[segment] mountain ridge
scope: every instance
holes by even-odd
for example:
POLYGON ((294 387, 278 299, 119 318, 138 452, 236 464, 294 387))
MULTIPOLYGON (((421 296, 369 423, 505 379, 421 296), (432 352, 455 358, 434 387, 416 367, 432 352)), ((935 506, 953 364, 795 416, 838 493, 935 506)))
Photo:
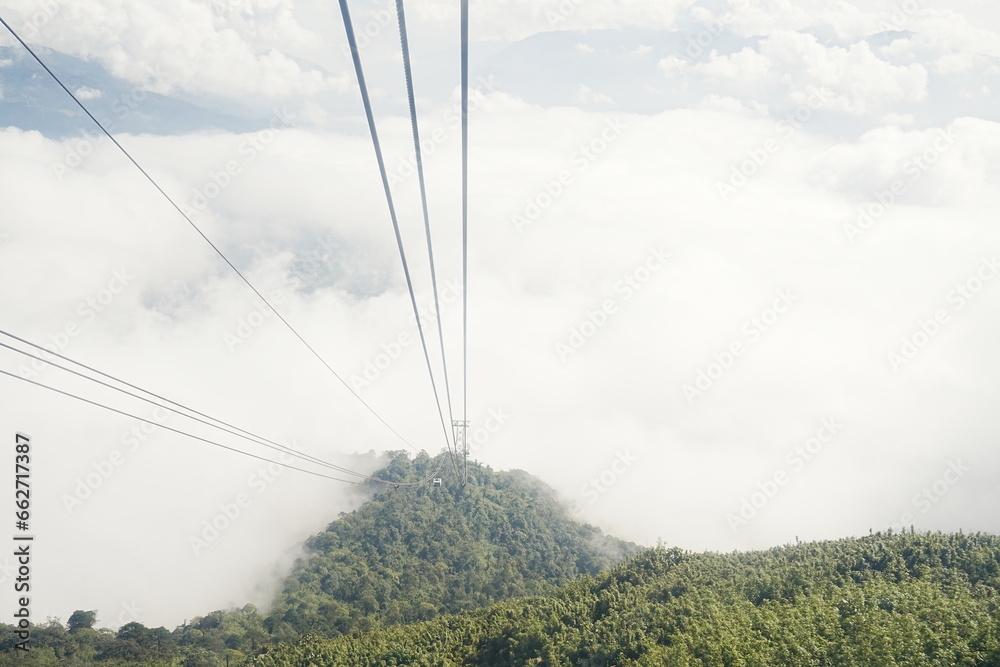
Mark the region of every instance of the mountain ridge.
POLYGON ((586 576, 571 582, 554 595, 508 600, 478 611, 336 639, 308 637, 296 645, 285 644, 252 663, 264 667, 296 665, 541 665, 546 666, 593 665, 624 667, 663 665, 692 666, 838 665, 843 666, 1000 665, 1000 537, 980 534, 894 534, 890 531, 862 538, 790 545, 757 552, 697 553, 657 546, 596 577, 586 576))
POLYGON ((523 471, 499 471, 471 463, 467 482, 446 452, 434 457, 389 451, 389 463, 368 482, 373 497, 306 541, 306 552, 289 573, 269 610, 262 612, 252 605, 200 615, 171 631, 130 621, 115 631, 94 629, 95 613, 77 609, 66 627, 54 619, 33 629, 31 656, 17 657, 15 627, 0 624, 0 665, 67 665, 220 667, 224 664, 287 667, 305 665, 545 666, 598 665, 605 667, 819 665, 871 666, 952 665, 1000 666, 1000 537, 989 534, 878 532, 865 537, 791 544, 750 552, 694 552, 664 545, 643 549, 571 519, 564 501, 547 484, 523 471))
POLYGON ((574 521, 554 490, 524 471, 494 471, 489 467, 470 463, 467 484, 440 470, 451 471, 446 453, 433 458, 422 454, 411 460, 404 452, 394 452, 392 461, 377 477, 400 485, 442 475, 442 486, 424 485, 385 489, 360 508, 331 523, 326 531, 305 542, 309 555, 298 563, 288 579, 271 615, 271 628, 276 634, 318 632, 328 635, 372 628, 372 622, 393 624, 427 619, 439 615, 485 606, 502 598, 546 593, 582 574, 594 574, 639 550, 637 546, 605 535, 597 528, 574 521), (358 604, 353 610, 329 600, 358 604))
POLYGON ((447 452, 434 457, 422 452, 411 459, 407 451, 388 452, 389 463, 364 483, 373 496, 356 509, 342 515, 305 542, 305 553, 288 573, 269 611, 260 611, 252 604, 193 617, 173 630, 147 627, 134 620, 115 630, 95 630, 96 612, 77 609, 70 617, 69 628, 54 619, 33 629, 33 655, 24 659, 14 654, 15 627, 0 624, 0 665, 173 665, 217 667, 228 661, 243 665, 265 647, 281 642, 297 642, 307 635, 345 636, 461 612, 470 612, 511 597, 550 595, 579 577, 594 575, 640 550, 639 546, 605 535, 596 527, 573 520, 565 503, 550 486, 524 471, 498 471, 470 461, 467 483, 457 473, 447 452), (432 477, 442 477, 441 487, 430 484, 432 477))

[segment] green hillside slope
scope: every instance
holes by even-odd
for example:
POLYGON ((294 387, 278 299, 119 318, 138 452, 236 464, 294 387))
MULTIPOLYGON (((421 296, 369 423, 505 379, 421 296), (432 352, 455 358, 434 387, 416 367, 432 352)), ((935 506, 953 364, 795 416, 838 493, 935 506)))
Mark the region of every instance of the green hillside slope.
POLYGON ((468 482, 463 486, 452 472, 447 456, 409 458, 401 452, 378 477, 400 482, 427 479, 443 468, 443 486, 387 487, 361 508, 332 523, 325 532, 307 541, 308 555, 287 579, 266 627, 278 637, 310 632, 331 636, 383 625, 428 620, 442 614, 480 608, 506 598, 550 593, 579 575, 596 573, 619 562, 639 548, 603 534, 596 528, 573 521, 550 488, 523 471, 501 472, 470 464, 468 482))
MULTIPOLYGON (((172 631, 130 623, 116 631, 50 622, 34 629, 31 655, 14 653, 17 637, 11 625, 0 625, 0 665, 128 665, 206 667, 244 664, 276 641, 295 641, 306 632, 332 637, 479 608, 510 597, 550 594, 582 574, 596 574, 639 550, 635 545, 604 535, 598 529, 572 520, 550 487, 522 471, 500 472, 470 464, 468 482, 463 486, 452 472, 449 458, 420 455, 411 460, 405 452, 394 452, 389 465, 374 476, 402 484, 440 474, 445 481, 441 487, 424 484, 411 487, 377 485, 373 499, 354 512, 343 515, 306 543, 307 552, 285 581, 269 615, 262 615, 253 605, 199 615, 172 631)), ((93 620, 93 614, 79 610, 74 616, 93 620)))
POLYGON ((762 553, 698 554, 660 548, 650 550, 598 577, 582 577, 554 595, 501 602, 486 610, 332 640, 309 638, 294 646, 288 645, 255 662, 263 667, 315 665, 357 665, 628 666, 632 665, 721 666, 837 666, 1000 665, 1000 538, 982 535, 889 535, 776 548, 762 553))
MULTIPOLYGON (((341 517, 308 541, 307 552, 288 576, 270 612, 262 614, 252 605, 200 615, 171 631, 131 622, 116 631, 94 629, 94 614, 77 610, 66 627, 54 620, 34 628, 30 655, 13 651, 17 638, 12 625, 0 625, 0 665, 140 665, 170 667, 379 665, 604 666, 886 666, 959 665, 1000 667, 1000 537, 977 534, 884 534, 741 553, 695 553, 663 548, 641 550, 572 520, 551 489, 527 474, 472 466, 467 486, 443 469, 444 486, 380 487, 369 503, 341 517)), ((446 458, 397 454, 379 476, 400 483, 428 478, 451 463, 446 458)))

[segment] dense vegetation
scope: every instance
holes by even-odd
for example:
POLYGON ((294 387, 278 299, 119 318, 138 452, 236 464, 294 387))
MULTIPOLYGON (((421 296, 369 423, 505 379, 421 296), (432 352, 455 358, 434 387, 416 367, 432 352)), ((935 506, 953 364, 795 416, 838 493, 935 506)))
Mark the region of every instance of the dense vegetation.
POLYGON ((262 667, 349 665, 641 666, 882 666, 959 665, 1000 666, 1000 538, 989 535, 889 533, 829 542, 791 545, 757 553, 694 553, 660 547, 643 551, 570 519, 550 488, 522 472, 499 472, 473 465, 467 486, 445 473, 443 487, 404 484, 434 477, 448 459, 394 453, 390 465, 377 475, 401 486, 377 486, 372 500, 308 540, 306 553, 286 580, 268 615, 251 606, 206 614, 171 631, 132 622, 116 630, 96 629, 95 613, 77 609, 64 625, 55 620, 33 628, 29 655, 15 653, 13 627, 0 625, 0 665, 133 665, 195 667, 256 664, 262 667))
POLYGON ((311 665, 424 665, 663 666, 839 666, 1000 665, 1000 538, 981 535, 877 535, 864 538, 797 545, 750 553, 698 554, 663 548, 652 549, 602 575, 581 577, 555 595, 506 601, 480 611, 332 640, 313 637, 281 648, 255 662, 263 667, 311 665))
MULTIPOLYGON (((311 555, 287 580, 267 626, 276 637, 312 633, 333 636, 380 626, 432 619, 441 614, 480 608, 502 599, 550 593, 581 574, 595 574, 638 550, 635 546, 601 534, 598 529, 572 521, 552 490, 524 472, 495 472, 486 467, 470 466, 468 483, 464 486, 451 476, 444 476, 444 485, 393 489, 381 494, 358 511, 346 515, 306 543, 311 555)), ((432 478, 448 459, 398 456, 379 476, 383 479, 404 482, 432 478)))
MULTIPOLYGON (((467 485, 438 470, 451 465, 446 456, 409 458, 404 452, 393 452, 390 464, 375 476, 402 486, 376 485, 374 498, 360 509, 344 515, 306 543, 307 552, 284 583, 269 615, 262 615, 252 604, 237 610, 211 612, 171 631, 130 623, 116 631, 94 629, 93 613, 75 611, 67 628, 55 621, 33 629, 31 655, 16 658, 19 665, 93 664, 206 665, 242 664, 274 641, 294 641, 307 632, 328 637, 400 623, 432 619, 440 615, 481 608, 509 597, 551 594, 581 574, 596 574, 639 550, 633 545, 602 534, 598 529, 572 520, 551 489, 522 471, 500 472, 470 464, 467 485), (431 478, 437 473, 445 479, 442 487, 403 484, 431 478)), ((0 626, 0 667, 16 659, 9 654, 15 640, 10 626, 0 626)))
POLYGON ((253 605, 247 605, 241 609, 214 612, 170 631, 165 628, 148 628, 137 622, 130 622, 116 631, 108 629, 93 629, 93 614, 90 624, 74 625, 71 621, 66 628, 56 620, 32 627, 29 652, 14 652, 15 639, 12 626, 0 626, 0 666, 16 665, 53 667, 67 665, 87 665, 96 664, 114 667, 129 665, 208 667, 230 664, 235 665, 245 664, 250 656, 256 655, 268 639, 263 627, 263 619, 253 605))

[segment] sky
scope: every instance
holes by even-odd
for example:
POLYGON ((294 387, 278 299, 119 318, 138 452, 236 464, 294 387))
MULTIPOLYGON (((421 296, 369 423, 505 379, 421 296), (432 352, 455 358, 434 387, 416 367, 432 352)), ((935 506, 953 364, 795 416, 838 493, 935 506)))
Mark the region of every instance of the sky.
MULTIPOLYGON (((469 415, 472 458, 497 469, 524 468, 559 490, 573 516, 635 543, 728 551, 898 529, 998 532, 1000 355, 1000 241, 995 214, 1000 204, 1000 11, 993 2, 661 2, 569 0, 472 2, 468 407, 462 405, 460 159, 457 2, 414 2, 408 13, 453 412, 469 415)), ((29 43, 100 64, 141 91, 264 112, 260 131, 122 135, 121 143, 396 435, 314 357, 114 146, 83 123, 74 136, 53 138, 0 121, 0 328, 290 447, 365 474, 379 467, 384 450, 442 450, 445 444, 336 5, 286 0, 143 3, 2 1, 0 12, 29 43)), ((358 487, 271 465, 168 431, 177 427, 265 457, 279 456, 2 349, 0 369, 118 408, 124 416, 0 375, 0 436, 10 444, 0 466, 13 515, 15 434, 30 435, 33 619, 66 618, 76 609, 98 609, 100 626, 134 621, 170 627, 217 608, 268 601, 307 537, 365 501, 358 487)), ((438 386, 444 387, 395 21, 387 3, 351 3, 438 386)), ((13 613, 13 557, 0 558, 1 614, 13 613)), ((6 85, 0 61, 0 114, 6 85)))

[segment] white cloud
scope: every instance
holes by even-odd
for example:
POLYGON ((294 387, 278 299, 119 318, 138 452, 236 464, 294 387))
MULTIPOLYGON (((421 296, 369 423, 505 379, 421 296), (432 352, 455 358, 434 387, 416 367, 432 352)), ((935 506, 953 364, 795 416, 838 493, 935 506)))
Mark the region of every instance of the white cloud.
POLYGON ((52 4, 52 10, 39 15, 37 4, 29 0, 13 2, 12 12, 20 14, 27 40, 104 63, 116 75, 137 84, 151 85, 159 92, 181 90, 239 96, 249 94, 267 96, 310 95, 323 90, 343 89, 343 84, 314 71, 306 71, 284 53, 321 45, 319 36, 301 27, 293 20, 291 0, 260 0, 242 3, 203 3, 187 0, 169 5, 125 4, 96 0, 52 4))
POLYGON ((600 93, 594 91, 584 84, 578 84, 578 93, 580 102, 584 104, 592 104, 612 107, 616 105, 615 101, 610 97, 604 94, 600 93))
MULTIPOLYGON (((919 38, 877 54, 854 39, 873 18, 852 5, 766 1, 739 14, 733 30, 768 21, 775 30, 760 46, 695 64, 670 55, 657 65, 663 76, 717 81, 684 108, 644 116, 536 106, 505 92, 488 96, 473 121, 470 325, 470 416, 477 421, 501 407, 511 418, 476 455, 496 468, 519 467, 538 474, 582 505, 581 517, 642 543, 658 538, 688 549, 764 547, 791 540, 833 538, 885 527, 913 508, 911 498, 954 457, 975 467, 946 500, 915 519, 918 529, 1000 530, 997 520, 996 380, 1000 276, 959 309, 950 299, 1000 246, 994 215, 1000 202, 1000 123, 961 117, 928 129, 912 121, 926 100, 927 69, 948 47, 926 54, 919 38), (844 431, 740 532, 730 531, 726 517, 831 415, 844 422, 844 431), (813 88, 829 92, 826 108, 873 116, 886 124, 855 139, 822 137, 767 117, 772 100, 794 102, 813 88), (844 230, 918 159, 929 165, 852 244, 844 230), (949 322, 908 363, 894 371, 886 358, 943 307, 949 322), (580 490, 625 448, 639 461, 592 503, 580 490), (839 47, 790 30, 823 23, 852 38, 839 47), (565 361, 556 350, 575 330, 592 332, 565 361), (794 292, 794 305, 774 321, 770 312, 780 290, 794 292), (684 390, 704 373, 715 376, 703 395, 689 401, 684 390), (718 187, 735 175, 744 179, 724 202, 718 187), (947 129, 957 137, 947 148, 927 155, 947 129), (672 256, 650 272, 651 247, 672 256), (597 313, 610 300, 615 310, 605 321, 597 313), (532 217, 519 233, 513 215, 532 217), (734 341, 744 350, 727 361, 734 341)), ((83 163, 60 179, 53 169, 74 146, 10 128, 0 132, 0 195, 5 207, 0 239, 0 310, 19 334, 55 344, 76 324, 67 354, 340 462, 352 452, 401 447, 274 319, 261 317, 244 343, 226 342, 258 308, 249 292, 107 142, 98 141, 83 163), (129 286, 87 321, 85 304, 124 269, 129 286)), ((169 625, 212 608, 268 597, 250 586, 288 561, 287 549, 359 500, 336 485, 286 473, 201 558, 192 555, 187 539, 246 487, 257 465, 161 431, 133 453, 73 516, 60 500, 117 449, 133 424, 0 377, 2 431, 28 430, 39 440, 39 521, 50 547, 41 558, 56 594, 38 602, 38 617, 97 607, 108 621, 123 600, 138 598, 148 623, 169 625), (73 551, 89 578, 59 566, 58 555, 73 551)), ((280 306, 297 328, 348 379, 412 324, 371 147, 363 134, 346 136, 309 129, 285 129, 265 135, 125 136, 123 142, 184 207, 211 200, 194 218, 280 306)), ((278 44, 302 37, 287 2, 234 2, 222 17, 188 3, 165 9, 83 3, 45 25, 43 43, 96 53, 123 73, 162 61, 166 84, 195 90, 307 93, 328 84, 305 75, 278 44), (150 34, 148 47, 127 33, 140 25, 150 34), (169 40, 180 41, 176 55, 155 53, 169 40), (87 28, 70 25, 69 16, 92 18, 87 28)), ((364 393, 365 399, 420 447, 439 447, 422 357, 413 344, 364 393)), ((421 108, 446 135, 426 161, 440 280, 460 276, 456 130, 440 107, 421 108)), ((581 3, 564 25, 614 27, 626 22, 668 25, 686 4, 581 3)), ((482 34, 510 37, 544 29, 550 6, 520 0, 482 7, 475 20, 482 34)), ((423 244, 416 180, 410 176, 394 186, 405 242, 414 254, 423 244)), ((382 115, 380 129, 389 168, 405 165, 411 149, 408 119, 382 115)), ((454 3, 430 2, 412 8, 424 36, 454 21, 454 3)), ((426 262, 412 254, 419 303, 429 302, 426 262)), ((449 354, 456 353, 459 311, 444 310, 449 354)), ((323 123, 324 110, 304 103, 311 122, 323 123)), ((5 352, 0 364, 14 371, 24 362, 5 352)), ((592 101, 602 94, 584 86, 577 93, 592 101)), ((48 369, 44 382, 67 381, 48 369)))
POLYGON ((903 114, 890 112, 881 117, 883 122, 890 125, 897 125, 903 127, 908 127, 913 125, 915 121, 915 118, 913 114, 903 114))
MULTIPOLYGON (((896 374, 887 366, 885 354, 945 300, 954 282, 974 273, 985 250, 1000 243, 992 229, 997 186, 982 187, 998 170, 997 124, 963 121, 944 168, 920 183, 928 192, 893 211, 856 247, 845 241, 842 225, 856 217, 856 191, 872 193, 909 152, 923 149, 933 133, 884 129, 853 144, 831 145, 802 133, 787 139, 765 120, 716 98, 711 111, 679 110, 649 117, 538 109, 497 93, 476 120, 473 257, 473 416, 501 406, 512 417, 479 456, 496 467, 517 466, 537 473, 583 504, 584 517, 647 544, 660 537, 689 548, 753 546, 855 533, 896 520, 926 473, 952 456, 978 462, 969 488, 994 488, 995 449, 928 428, 944 413, 987 434, 993 401, 975 404, 947 391, 972 383, 987 389, 997 359, 991 339, 969 345, 997 325, 993 285, 963 312, 954 311, 947 333, 896 374), (811 465, 746 530, 735 536, 726 526, 726 515, 831 413, 848 425, 829 456, 811 465), (781 140, 763 171, 727 205, 718 199, 714 184, 768 138, 781 140), (590 504, 579 489, 625 446, 641 459, 628 478, 590 504), (748 345, 745 354, 693 404, 682 390, 736 340, 748 345), (616 299, 616 313, 564 363, 554 349, 606 299, 616 299), (520 235, 510 220, 562 170, 572 182, 520 235), (799 295, 795 307, 752 344, 743 328, 770 306, 781 288, 799 295), (636 293, 615 289, 645 265, 652 245, 673 255, 636 293), (928 464, 917 473, 885 464, 902 455, 881 433, 893 429, 928 464), (881 501, 836 500, 809 489, 840 490, 846 473, 859 489, 877 483, 881 501), (598 160, 580 162, 580 149, 605 135, 610 122, 624 127, 598 160), (694 507, 691 520, 664 519, 660 507, 694 507), (879 466, 849 466, 862 451, 879 466), (971 176, 978 193, 955 189, 971 176), (801 524, 801 513, 824 519, 801 524)), ((33 134, 9 130, 0 135, 8 239, 0 247, 1 264, 20 277, 0 290, 0 304, 23 335, 50 341, 72 320, 82 327, 67 352, 258 430, 296 440, 335 458, 352 451, 399 446, 271 319, 231 353, 223 337, 255 311, 253 300, 178 217, 105 144, 59 184, 50 167, 67 148, 33 134), (83 323, 77 307, 123 267, 135 278, 94 322, 83 323), (30 300, 17 284, 33 284, 30 300)), ((239 584, 283 559, 283 547, 318 529, 350 501, 334 486, 286 475, 203 557, 193 557, 186 540, 247 485, 255 466, 162 432, 70 517, 59 499, 115 449, 130 424, 4 381, 3 392, 18 425, 63 452, 59 465, 40 459, 37 480, 53 490, 39 511, 55 552, 90 543, 102 522, 130 526, 128 544, 80 557, 95 581, 120 582, 100 591, 76 576, 52 581, 62 595, 36 614, 61 615, 79 607, 109 609, 148 586, 142 574, 156 568, 163 588, 147 605, 150 623, 167 623, 256 594, 239 584)), ((363 139, 284 129, 250 162, 240 156, 241 136, 125 137, 127 145, 185 205, 232 159, 240 160, 240 173, 197 219, 269 294, 280 289, 284 312, 347 378, 410 325, 370 146, 363 139), (285 281, 298 259, 324 234, 333 234, 346 252, 324 260, 327 281, 310 291, 285 281), (392 288, 360 295, 347 289, 358 274, 381 276, 392 288)), ((434 410, 412 398, 426 396, 422 360, 412 347, 364 395, 407 435, 434 433, 434 410)), ((456 142, 445 143, 427 164, 442 278, 458 276, 455 221, 437 217, 455 202, 456 142)), ((396 189, 407 243, 414 250, 422 243, 412 178, 396 189)), ((403 118, 382 126, 390 165, 408 152, 409 127, 403 118)), ((996 529, 995 521, 955 495, 964 528, 996 529)), ((920 527, 957 526, 947 513, 920 517, 920 527)), ((413 255, 421 302, 427 302, 427 271, 413 255)), ((454 334, 459 312, 451 308, 444 324, 454 334)))
POLYGON ((956 74, 968 72, 975 66, 982 63, 985 59, 977 54, 969 53, 946 53, 937 59, 931 66, 934 71, 939 74, 956 74))
POLYGON ((933 9, 929 8, 918 13, 907 28, 923 35, 934 42, 955 51, 964 51, 975 52, 1000 58, 1000 23, 994 7, 992 21, 981 21, 974 26, 969 24, 965 16, 951 9, 933 9))
POLYGON ((102 91, 84 86, 75 91, 75 95, 80 99, 86 101, 100 98, 102 95, 102 91))
POLYGON ((702 74, 708 83, 732 83, 747 88, 756 88, 773 82, 777 73, 771 71, 772 62, 769 57, 751 48, 745 48, 736 53, 728 56, 721 56, 713 50, 707 62, 696 66, 697 71, 702 74))
POLYGON ((879 59, 863 41, 847 48, 822 46, 812 35, 786 31, 779 31, 762 40, 759 51, 747 48, 726 57, 713 51, 708 61, 694 67, 710 83, 724 83, 744 90, 765 88, 777 85, 786 89, 789 101, 801 105, 818 88, 832 93, 825 101, 816 104, 817 108, 829 109, 857 115, 870 113, 898 101, 919 102, 927 95, 927 70, 920 64, 898 66, 879 59))
POLYGON ((831 27, 839 38, 853 41, 876 31, 876 18, 870 11, 867 4, 848 2, 841 0, 830 2, 819 0, 809 0, 805 2, 792 2, 788 0, 728 0, 727 5, 727 14, 731 12, 732 18, 727 22, 731 30, 742 35, 761 35, 784 30, 799 31, 817 27, 831 27))
POLYGON ((997 188, 983 181, 983 175, 1000 171, 996 140, 996 124, 972 119, 959 119, 947 127, 908 131, 892 126, 880 128, 867 133, 856 142, 842 144, 832 149, 814 165, 809 176, 810 181, 826 189, 843 193, 859 202, 874 201, 895 182, 901 184, 901 191, 891 196, 894 201, 904 205, 955 206, 974 200, 985 202, 997 193, 997 188))
POLYGON ((781 31, 795 31, 831 33, 839 41, 851 43, 871 35, 889 30, 903 31, 907 30, 929 36, 936 42, 946 44, 955 49, 998 55, 1000 21, 994 6, 978 0, 960 1, 950 4, 948 9, 931 8, 920 2, 905 3, 882 0, 874 2, 808 0, 804 2, 792 2, 788 0, 729 0, 722 11, 710 11, 697 6, 691 11, 699 21, 724 20, 727 30, 743 36, 765 35, 781 31))
POLYGON ((689 62, 675 55, 671 55, 658 62, 658 69, 669 77, 675 77, 684 72, 689 68, 689 62))
POLYGON ((767 117, 768 113, 767 106, 754 101, 746 102, 732 97, 713 94, 708 94, 698 103, 698 108, 709 110, 715 110, 724 111, 738 115, 753 117, 767 117))
POLYGON ((912 63, 922 59, 920 52, 926 44, 924 40, 918 36, 912 39, 908 38, 894 39, 890 44, 883 46, 877 48, 877 53, 886 60, 896 63, 912 63))

